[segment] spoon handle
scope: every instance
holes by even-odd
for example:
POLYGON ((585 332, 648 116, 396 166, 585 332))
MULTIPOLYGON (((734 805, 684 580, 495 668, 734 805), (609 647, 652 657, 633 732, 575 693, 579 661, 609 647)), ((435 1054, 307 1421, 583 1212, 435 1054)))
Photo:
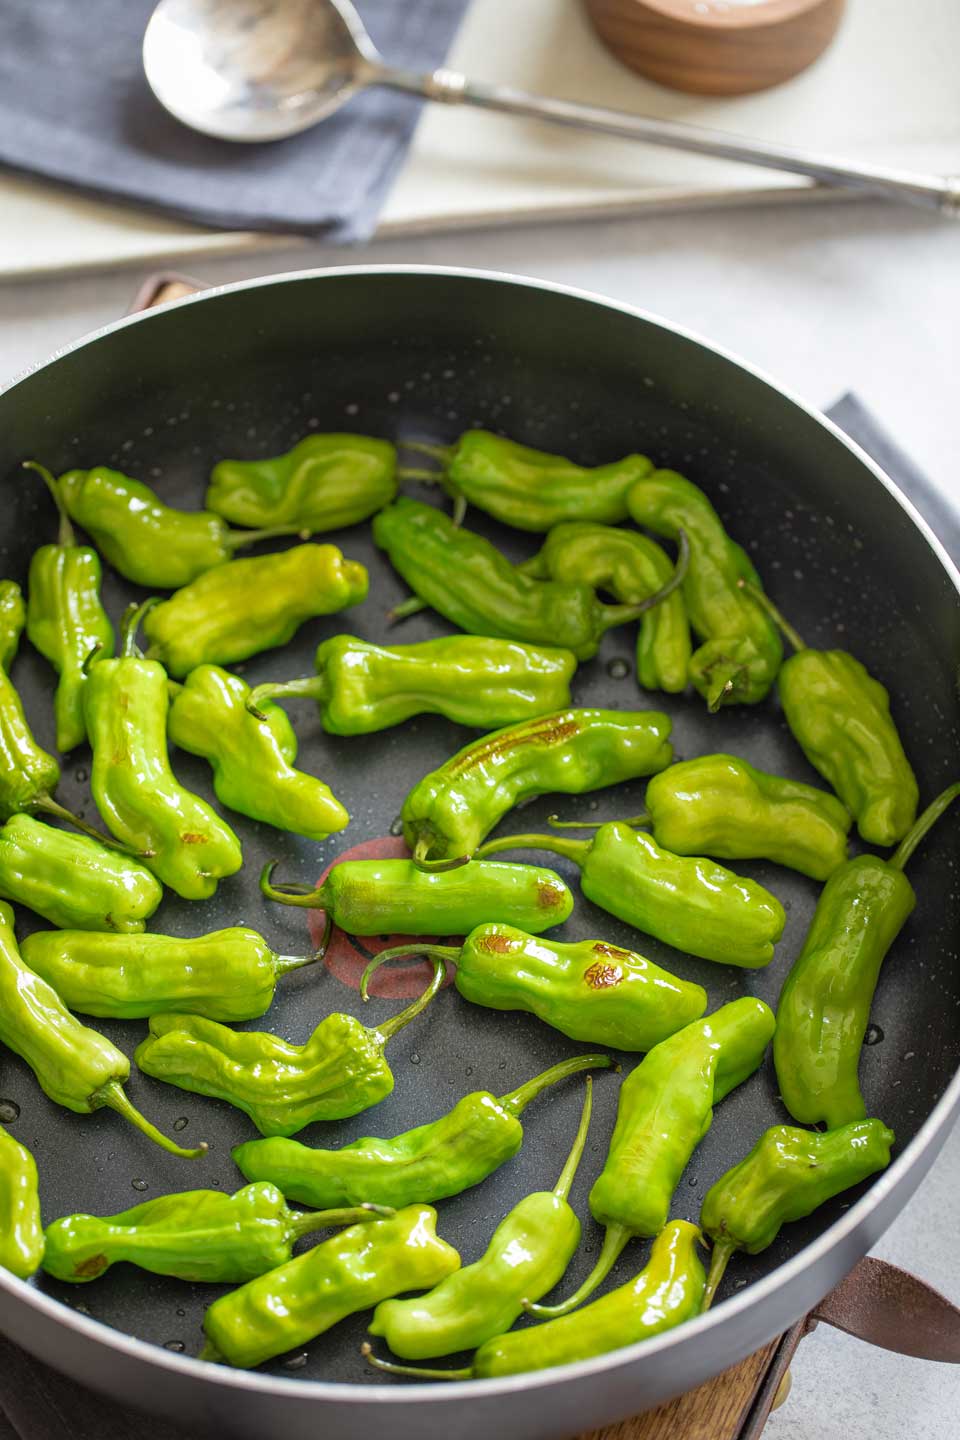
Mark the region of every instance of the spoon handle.
POLYGON ((960 219, 960 177, 921 174, 845 162, 812 152, 751 139, 720 131, 556 98, 536 96, 512 87, 474 82, 458 72, 442 69, 424 74, 378 65, 367 81, 446 103, 461 103, 596 132, 798 174, 832 187, 846 188, 935 211, 960 219))

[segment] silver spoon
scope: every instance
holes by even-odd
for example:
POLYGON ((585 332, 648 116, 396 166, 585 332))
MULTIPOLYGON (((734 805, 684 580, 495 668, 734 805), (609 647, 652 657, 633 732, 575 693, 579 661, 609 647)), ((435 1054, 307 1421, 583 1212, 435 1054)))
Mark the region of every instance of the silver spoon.
POLYGON ((803 175, 829 186, 853 189, 960 217, 960 176, 926 175, 840 162, 824 156, 671 121, 530 94, 510 87, 477 83, 448 68, 423 74, 388 66, 374 46, 350 0, 159 0, 144 35, 143 58, 146 77, 159 102, 182 123, 203 133, 228 141, 257 142, 289 137, 325 119, 366 86, 383 86, 447 103, 462 103, 803 175))

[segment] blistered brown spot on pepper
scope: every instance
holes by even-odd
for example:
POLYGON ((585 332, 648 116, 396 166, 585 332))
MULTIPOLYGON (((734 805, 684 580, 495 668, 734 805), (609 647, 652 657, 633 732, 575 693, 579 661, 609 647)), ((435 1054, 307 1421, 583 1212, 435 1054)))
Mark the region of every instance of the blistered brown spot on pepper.
POLYGON ((99 1276, 108 1268, 109 1262, 108 1257, 101 1253, 90 1257, 76 1266, 74 1272, 76 1276, 84 1278, 93 1278, 99 1276))
POLYGON ((479 942, 479 948, 497 954, 506 954, 514 948, 514 943, 508 936, 493 932, 482 937, 479 942))
POLYGON ((589 988, 596 989, 610 988, 620 983, 623 978, 623 971, 620 966, 602 963, 598 961, 589 967, 584 973, 584 981, 589 988))
POLYGON ((539 882, 537 889, 537 899, 539 907, 543 909, 553 909, 563 905, 566 897, 562 887, 545 882, 539 882))
POLYGON ((181 842, 186 845, 195 845, 207 843, 207 836, 194 832, 183 832, 180 837, 181 842))
POLYGON ((581 727, 579 720, 566 713, 561 716, 547 717, 514 729, 512 734, 491 737, 485 744, 471 748, 458 764, 451 763, 441 768, 446 774, 454 775, 495 758, 505 755, 522 746, 549 748, 563 743, 578 733, 581 727))
POLYGON ((600 957, 605 957, 609 959, 622 960, 629 958, 630 952, 602 941, 595 941, 592 947, 593 953, 600 957))

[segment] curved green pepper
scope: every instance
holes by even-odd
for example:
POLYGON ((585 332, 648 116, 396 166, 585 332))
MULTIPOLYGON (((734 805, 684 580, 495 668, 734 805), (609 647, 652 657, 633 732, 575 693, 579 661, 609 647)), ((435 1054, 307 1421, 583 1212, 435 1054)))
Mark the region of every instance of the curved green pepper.
POLYGON ((282 708, 267 702, 258 719, 248 712, 252 691, 242 678, 213 665, 202 665, 191 671, 182 687, 170 682, 171 701, 167 719, 168 738, 180 748, 210 761, 215 794, 222 805, 272 826, 319 842, 345 828, 351 817, 323 781, 294 767, 298 746, 294 730, 282 708))
POLYGON ((37 1168, 31 1152, 0 1125, 0 1267, 23 1279, 30 1278, 39 1267, 44 1255, 44 1235, 40 1210, 37 1168))
POLYGON ((255 714, 264 700, 296 695, 316 700, 324 730, 339 735, 366 734, 396 725, 417 714, 439 714, 457 723, 482 728, 526 719, 570 703, 569 682, 576 668, 576 659, 569 651, 480 636, 443 636, 416 644, 382 647, 350 635, 338 635, 322 642, 315 655, 316 677, 263 684, 255 688, 249 703, 255 714))
MULTIPOLYGON (((517 568, 535 578, 567 582, 581 581, 610 594, 620 603, 633 604, 657 592, 671 580, 674 568, 670 558, 654 540, 638 532, 582 521, 571 521, 552 528, 537 556, 517 568)), ((642 617, 636 648, 638 683, 645 689, 679 693, 686 689, 691 651, 690 629, 682 591, 678 589, 642 617)))
POLYGON ((140 933, 162 899, 162 886, 145 865, 85 835, 75 835, 40 822, 25 814, 14 814, 0 828, 0 897, 26 906, 53 924, 68 929, 140 933))
POLYGON ((60 1218, 47 1227, 43 1270, 57 1279, 70 1283, 85 1283, 100 1277, 116 1262, 127 1262, 151 1273, 195 1282, 240 1284, 290 1261, 295 1241, 317 1230, 360 1222, 393 1213, 385 1207, 367 1206, 303 1212, 291 1212, 277 1187, 264 1182, 247 1185, 231 1196, 215 1190, 195 1190, 161 1196, 107 1218, 79 1213, 60 1218))
POLYGON ((114 632, 100 600, 101 562, 94 548, 78 545, 54 478, 48 470, 32 461, 23 466, 36 471, 46 483, 56 503, 61 520, 57 543, 40 547, 31 558, 28 581, 27 635, 34 646, 52 665, 59 677, 55 695, 56 745, 61 752, 72 750, 86 739, 82 692, 86 682, 85 661, 95 646, 104 654, 113 654, 114 632))
POLYGON ((401 813, 405 839, 418 862, 467 860, 508 811, 526 799, 552 791, 577 794, 655 773, 671 763, 670 718, 661 712, 625 712, 591 709, 569 709, 499 730, 467 745, 417 783, 406 797, 401 813))
POLYGON ((580 1123, 572 1149, 553 1190, 528 1195, 518 1203, 497 1227, 482 1258, 450 1275, 428 1294, 403 1301, 389 1300, 380 1303, 368 1328, 371 1334, 385 1337, 392 1352, 406 1359, 432 1358, 474 1348, 507 1331, 522 1313, 525 1298, 538 1299, 560 1281, 579 1244, 581 1225, 568 1200, 585 1144, 591 1115, 591 1080, 589 1076, 580 1123))
POLYGON ((536 938, 505 924, 491 923, 474 928, 460 948, 413 943, 380 952, 368 965, 361 983, 361 995, 366 999, 370 978, 382 964, 403 956, 426 954, 456 964, 455 987, 469 1002, 493 1009, 531 1013, 570 1038, 627 1051, 646 1051, 703 1014, 708 999, 703 987, 679 979, 642 956, 599 940, 567 943, 536 938))
POLYGON ((91 788, 98 809, 112 833, 139 852, 160 880, 186 899, 208 898, 215 892, 218 880, 239 871, 243 860, 237 836, 205 801, 180 786, 170 768, 167 749, 168 680, 160 663, 144 659, 135 642, 137 624, 144 607, 129 606, 122 622, 120 656, 114 659, 94 659, 84 698, 87 729, 93 753, 91 788))
POLYGON ((759 588, 760 580, 747 554, 727 534, 712 504, 698 487, 674 471, 658 470, 650 478, 640 481, 628 494, 628 508, 634 521, 667 538, 678 539, 682 530, 690 545, 690 558, 683 584, 683 597, 692 627, 704 642, 691 658, 690 679, 712 709, 728 704, 754 704, 766 698, 781 665, 782 648, 776 626, 743 592, 739 582, 744 579, 759 588))
POLYGON ((915 892, 902 870, 919 842, 960 791, 960 783, 949 787, 924 811, 889 862, 868 854, 850 860, 833 873, 821 893, 805 943, 784 984, 778 1006, 774 1057, 781 1096, 792 1117, 803 1123, 826 1122, 828 1130, 865 1117, 867 1112, 857 1079, 861 1049, 882 962, 915 905, 915 892))
POLYGON ((610 1068, 614 1062, 603 1054, 589 1054, 562 1061, 499 1099, 487 1091, 471 1092, 442 1117, 389 1139, 364 1137, 337 1150, 315 1149, 294 1140, 279 1138, 249 1141, 233 1149, 232 1157, 247 1180, 271 1180, 288 1198, 321 1208, 360 1203, 360 1199, 397 1206, 443 1199, 477 1185, 517 1153, 525 1135, 519 1118, 528 1104, 551 1085, 587 1069, 610 1068))
POLYGON ((214 465, 205 499, 206 507, 234 525, 257 527, 290 526, 316 533, 346 527, 364 520, 395 498, 397 488, 395 447, 387 441, 351 434, 310 434, 284 454, 256 461, 223 460, 214 465))
POLYGON ((574 840, 556 835, 513 835, 487 842, 475 852, 477 858, 515 848, 546 849, 570 859, 580 867, 583 895, 605 910, 641 930, 690 955, 747 968, 760 968, 771 961, 775 944, 782 934, 786 917, 781 903, 760 885, 704 858, 676 856, 658 846, 652 837, 620 821, 601 824, 592 840, 574 840))
POLYGON ((704 1287, 704 1270, 698 1254, 700 1231, 687 1221, 672 1220, 654 1240, 647 1265, 635 1278, 573 1314, 496 1337, 481 1346, 467 1369, 436 1370, 398 1365, 374 1358, 367 1343, 361 1347, 365 1358, 379 1370, 420 1379, 453 1380, 494 1378, 544 1369, 589 1359, 650 1338, 687 1321, 699 1313, 704 1287))
POLYGON ((412 1205, 385 1219, 376 1219, 348 1228, 298 1257, 212 1302, 202 1322, 208 1340, 200 1358, 248 1368, 316 1338, 344 1318, 404 1291, 431 1288, 460 1266, 459 1253, 435 1234, 436 1212, 428 1205, 412 1205))
POLYGON ((879 1119, 868 1119, 821 1134, 784 1125, 768 1128, 745 1158, 725 1173, 705 1195, 701 1212, 701 1228, 713 1243, 713 1253, 702 1308, 709 1308, 732 1254, 739 1249, 755 1255, 774 1242, 783 1224, 803 1218, 831 1198, 888 1166, 894 1135, 879 1119))
POLYGON ((168 1013, 151 1016, 149 1036, 137 1048, 134 1059, 144 1073, 182 1089, 222 1099, 247 1113, 264 1136, 291 1136, 313 1122, 345 1119, 373 1107, 393 1091, 395 1081, 383 1053, 386 1043, 421 1013, 440 987, 446 971, 437 960, 430 987, 407 1008, 375 1028, 367 1028, 350 1015, 335 1012, 322 1019, 304 1045, 293 1044, 269 1032, 237 1031, 195 1014, 168 1013))
POLYGON ((130 1072, 129 1059, 102 1035, 74 1019, 50 985, 30 970, 18 952, 14 931, 12 909, 0 901, 0 1043, 24 1059, 51 1100, 81 1115, 108 1106, 169 1153, 188 1158, 197 1158, 206 1152, 206 1144, 187 1150, 165 1137, 135 1109, 122 1087, 130 1072))
POLYGON ((144 632, 149 643, 148 658, 159 660, 173 677, 182 678, 200 664, 227 664, 241 661, 270 648, 286 645, 305 620, 334 613, 365 600, 368 589, 368 573, 363 565, 345 558, 334 545, 303 544, 281 552, 231 561, 208 570, 150 611, 144 619, 144 632))

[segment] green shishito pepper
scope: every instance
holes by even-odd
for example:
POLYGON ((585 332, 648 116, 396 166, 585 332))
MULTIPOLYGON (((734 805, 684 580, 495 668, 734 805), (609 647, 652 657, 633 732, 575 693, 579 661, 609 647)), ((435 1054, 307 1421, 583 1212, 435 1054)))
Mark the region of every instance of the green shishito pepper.
POLYGON ((580 793, 653 774, 671 763, 670 718, 661 712, 626 712, 591 709, 567 709, 500 730, 470 743, 418 782, 406 797, 401 813, 405 839, 418 863, 466 861, 507 812, 522 801, 547 792, 580 793))
POLYGON ((93 659, 84 698, 87 729, 93 753, 91 788, 96 805, 112 834, 141 854, 160 880, 186 899, 208 898, 215 892, 218 880, 238 871, 243 861, 238 837, 205 801, 180 786, 170 768, 167 747, 168 679, 160 663, 145 659, 136 644, 137 625, 145 607, 134 604, 127 608, 121 627, 120 655, 113 659, 93 659))
POLYGON ((699 1314, 704 1286, 704 1270, 697 1251, 701 1240, 699 1228, 684 1220, 672 1220, 654 1240, 647 1265, 630 1281, 571 1315, 490 1339, 478 1349, 469 1368, 444 1370, 398 1365, 374 1357, 368 1344, 361 1347, 364 1357, 379 1370, 418 1379, 453 1380, 488 1379, 540 1370, 593 1358, 639 1342, 676 1327, 699 1314))
POLYGON ((467 936, 461 948, 413 943, 381 952, 368 964, 361 983, 361 995, 366 999, 371 977, 381 965, 398 957, 423 954, 456 963, 456 988, 469 1002, 493 1009, 531 1013, 572 1039, 628 1051, 646 1051, 703 1014, 708 999, 703 987, 677 978, 642 956, 599 940, 571 943, 549 942, 506 925, 496 923, 479 926, 467 936))
POLYGON ((781 665, 782 648, 776 625, 739 588, 742 579, 759 588, 759 576, 744 550, 728 536, 714 508, 701 489, 674 471, 658 470, 649 478, 641 481, 628 493, 628 508, 635 522, 673 540, 685 533, 691 550, 683 586, 683 596, 691 625, 704 642, 691 658, 690 679, 713 711, 726 704, 756 704, 768 695, 781 665))
POLYGON ((287 525, 261 530, 231 531, 220 517, 208 511, 184 511, 166 506, 147 484, 101 465, 88 470, 73 469, 60 476, 56 483, 62 503, 70 518, 90 535, 100 552, 115 570, 132 582, 150 589, 173 589, 187 584, 201 573, 230 559, 236 550, 275 536, 302 533, 300 525, 287 525))
POLYGON ((345 558, 335 545, 303 544, 278 553, 230 561, 209 569, 150 611, 144 619, 144 632, 149 642, 148 658, 161 661, 169 673, 179 680, 201 664, 227 664, 241 661, 268 649, 287 644, 301 625, 309 619, 335 613, 366 599, 369 575, 363 565, 345 558))
POLYGON ((28 967, 17 949, 11 907, 0 901, 0 1043, 24 1059, 51 1100, 81 1115, 105 1107, 116 1111, 169 1153, 187 1158, 197 1158, 206 1152, 206 1144, 186 1150, 163 1135, 135 1109, 122 1087, 131 1072, 128 1058, 101 1034, 75 1020, 50 985, 28 967))
POLYGON ((544 1316, 560 1316, 575 1308, 601 1284, 632 1237, 656 1236, 666 1225, 673 1194, 694 1151, 711 1126, 714 1106, 758 1069, 775 1028, 773 1012, 756 997, 742 997, 683 1029, 653 1048, 621 1085, 617 1117, 604 1168, 591 1190, 588 1203, 595 1220, 606 1228, 602 1248, 591 1274, 567 1300, 553 1306, 529 1305, 530 1312, 544 1316))
POLYGON ((275 954, 256 930, 234 927, 190 938, 152 933, 135 935, 97 934, 80 930, 35 931, 25 938, 20 949, 27 964, 54 988, 66 1006, 89 1016, 124 1019, 147 1018, 165 1011, 183 1011, 217 1020, 238 1021, 260 1017, 270 1008, 278 977, 316 961, 322 953, 300 957, 275 954))
POLYGON ((613 524, 628 518, 626 496, 635 483, 653 473, 653 463, 644 455, 630 454, 617 461, 586 468, 558 455, 532 448, 481 429, 466 431, 452 447, 405 441, 402 448, 419 452, 439 461, 443 468, 439 476, 430 471, 400 470, 401 478, 441 479, 444 489, 462 505, 471 504, 516 529, 544 532, 563 521, 582 520, 613 524))
POLYGON ((291 1212, 277 1187, 264 1182, 247 1185, 231 1196, 214 1190, 196 1190, 160 1196, 115 1215, 103 1217, 80 1213, 62 1217, 47 1227, 43 1270, 62 1282, 84 1283, 100 1277, 116 1262, 127 1262, 151 1273, 195 1282, 240 1284, 290 1261, 295 1242, 320 1229, 352 1224, 394 1213, 386 1207, 356 1207, 304 1212, 291 1212))
POLYGON ((513 848, 546 849, 569 859, 580 867, 583 895, 609 913, 687 954, 746 968, 758 968, 770 963, 787 918, 780 902, 760 885, 704 858, 677 856, 659 846, 652 837, 620 821, 601 824, 592 840, 574 840, 557 835, 521 834, 488 841, 474 853, 479 858, 513 848))
POLYGON ((86 739, 82 692, 86 682, 85 659, 96 646, 104 654, 113 654, 114 632, 100 600, 101 564, 95 549, 78 544, 52 473, 34 462, 25 462, 24 468, 35 470, 47 485, 57 505, 60 518, 58 541, 37 549, 31 560, 28 581, 27 635, 34 646, 48 660, 59 676, 55 697, 56 745, 62 753, 73 749, 86 739))
POLYGON ((348 1316, 403 1292, 432 1288, 460 1266, 459 1253, 435 1234, 436 1213, 428 1204, 406 1206, 390 1218, 374 1219, 348 1228, 319 1245, 220 1298, 209 1307, 202 1323, 208 1340, 200 1358, 247 1369, 312 1340, 348 1316))
POLYGON ((590 1121, 592 1080, 589 1076, 580 1123, 572 1149, 553 1190, 526 1195, 498 1225, 481 1259, 452 1274, 426 1295, 405 1300, 387 1300, 378 1305, 368 1329, 371 1334, 384 1337, 395 1355, 414 1360, 437 1357, 477 1347, 508 1330, 522 1313, 524 1299, 538 1299, 558 1284, 578 1247, 581 1224, 568 1199, 584 1148, 590 1121))
MULTIPOLYGON (((639 618, 663 600, 681 581, 679 569, 660 591, 635 605, 602 605, 590 584, 534 580, 518 570, 484 538, 457 525, 438 508, 402 497, 374 517, 373 538, 418 597, 466 633, 501 637, 536 644, 559 645, 583 660, 594 656, 607 629, 639 618)), ((401 606, 393 612, 397 618, 405 612, 401 606)))
POLYGON ((130 933, 141 932, 162 898, 162 886, 145 865, 87 836, 62 831, 21 813, 11 816, 0 830, 0 897, 27 906, 53 924, 68 929, 130 933))
POLYGON ((849 811, 832 795, 808 785, 759 770, 741 758, 725 754, 703 756, 671 766, 651 780, 646 790, 645 810, 658 844, 679 855, 705 854, 722 859, 767 859, 821 881, 826 879, 847 859, 847 835, 852 820, 849 811))
POLYGON ((373 1107, 393 1091, 395 1080, 383 1053, 387 1042, 421 1013, 439 989, 445 974, 443 963, 435 961, 432 983, 410 1006, 375 1028, 367 1028, 352 1016, 336 1012, 322 1019, 304 1045, 295 1045, 269 1032, 239 1031, 194 1014, 170 1013, 151 1016, 149 1036, 137 1048, 134 1059, 142 1072, 179 1088, 221 1099, 246 1112, 262 1135, 289 1137, 313 1122, 345 1119, 373 1107))
POLYGON ((484 636, 443 636, 416 644, 382 647, 350 635, 338 635, 322 642, 315 655, 315 677, 261 684, 253 691, 249 704, 256 715, 266 699, 301 696, 317 701, 322 726, 329 733, 344 735, 367 734, 393 726, 417 714, 439 714, 456 723, 483 728, 533 717, 570 703, 569 682, 576 668, 576 659, 569 651, 545 646, 537 647, 484 636))
POLYGON ((281 456, 249 461, 226 459, 214 465, 205 499, 207 508, 232 524, 257 528, 289 526, 315 533, 343 528, 363 521, 392 500, 397 491, 395 447, 387 441, 343 433, 310 434, 281 456))
POLYGON ((0 1125, 0 1267, 23 1279, 29 1278, 39 1267, 44 1255, 44 1235, 40 1210, 37 1168, 31 1152, 0 1125))
POLYGON ((890 846, 902 839, 915 820, 919 796, 917 783, 890 712, 889 693, 854 656, 844 651, 810 649, 763 593, 751 586, 743 587, 762 611, 773 617, 796 651, 779 670, 778 685, 781 703, 788 726, 810 763, 824 776, 856 818, 861 837, 871 845, 890 846))
POLYGON ((828 1130, 866 1117, 867 1112, 857 1079, 861 1049, 882 962, 915 905, 917 897, 903 870, 920 841, 960 792, 960 783, 950 786, 924 811, 888 862, 870 854, 853 858, 835 871, 823 888, 802 950, 784 984, 778 1006, 774 1057, 781 1096, 792 1117, 804 1124, 826 1123, 828 1130))
POLYGON ((784 1224, 807 1216, 828 1200, 888 1166, 894 1135, 879 1119, 867 1119, 821 1134, 784 1125, 768 1128, 747 1156, 723 1175, 705 1195, 701 1212, 701 1227, 714 1246, 702 1309, 710 1307, 732 1254, 739 1249, 755 1255, 772 1244, 784 1224))
MULTIPOLYGON (((571 521, 552 528, 537 556, 517 568, 534 578, 566 582, 582 581, 607 592, 620 603, 632 604, 647 598, 670 582, 674 567, 669 557, 653 539, 635 531, 581 521, 571 521)), ((637 679, 642 688, 677 693, 686 689, 691 651, 690 629, 683 594, 679 588, 642 618, 637 643, 637 679)))
POLYGON ((339 928, 352 935, 411 934, 458 935, 467 933, 493 914, 536 935, 567 920, 573 909, 573 895, 558 875, 550 870, 522 864, 476 864, 450 871, 424 872, 408 859, 342 861, 334 865, 320 886, 271 884, 274 860, 262 872, 260 887, 265 897, 286 905, 325 910, 339 928))
POLYGON ((517 1153, 525 1135, 519 1118, 529 1103, 552 1085, 587 1069, 611 1068, 613 1061, 603 1054, 587 1054, 563 1061, 499 1098, 486 1091, 471 1092, 438 1119, 388 1139, 364 1137, 337 1150, 315 1149, 291 1139, 275 1138, 245 1142, 231 1151, 235 1162, 247 1180, 271 1180, 288 1198, 320 1208, 356 1204, 364 1200, 401 1207, 419 1201, 426 1203, 456 1195, 482 1181, 517 1153))
POLYGON ((214 791, 221 804, 250 818, 319 842, 346 827, 351 817, 321 779, 295 768, 298 747, 294 728, 281 708, 266 701, 258 719, 248 712, 252 691, 242 678, 213 665, 202 665, 191 671, 182 687, 170 681, 171 701, 167 721, 168 738, 179 748, 208 760, 213 770, 214 791))

